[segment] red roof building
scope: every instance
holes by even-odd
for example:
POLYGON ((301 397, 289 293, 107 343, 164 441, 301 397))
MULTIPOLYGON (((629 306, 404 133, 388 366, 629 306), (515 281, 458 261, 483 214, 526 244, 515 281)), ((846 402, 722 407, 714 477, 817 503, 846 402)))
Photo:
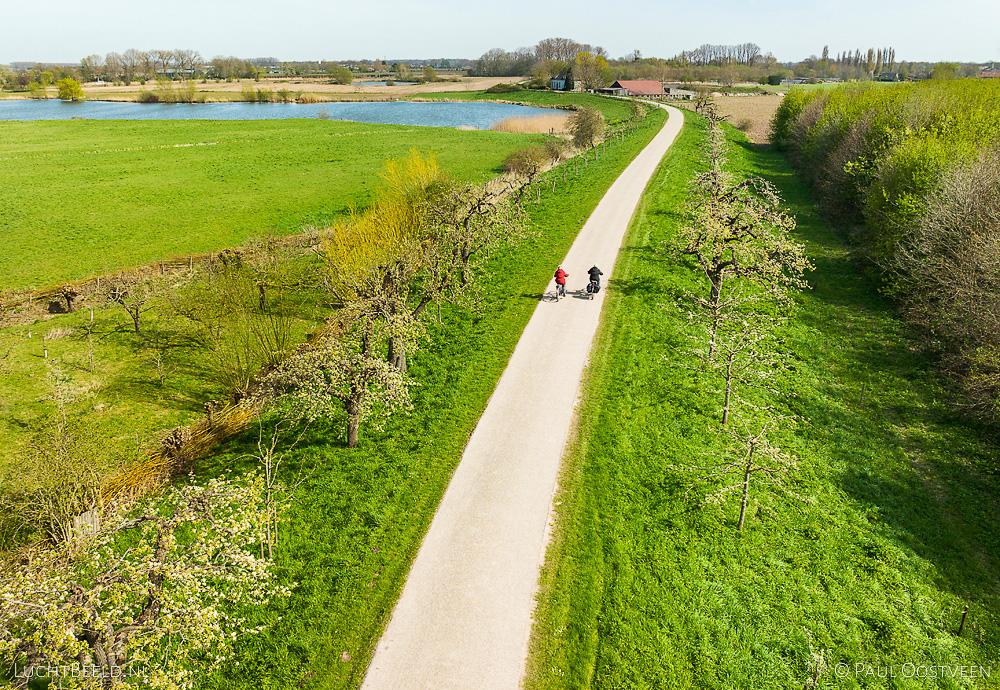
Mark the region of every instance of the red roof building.
POLYGON ((620 80, 614 82, 608 90, 620 95, 646 97, 659 98, 663 98, 667 95, 663 88, 662 83, 652 80, 620 80))
POLYGON ((981 78, 989 78, 1000 79, 1000 70, 983 70, 981 73, 981 78))

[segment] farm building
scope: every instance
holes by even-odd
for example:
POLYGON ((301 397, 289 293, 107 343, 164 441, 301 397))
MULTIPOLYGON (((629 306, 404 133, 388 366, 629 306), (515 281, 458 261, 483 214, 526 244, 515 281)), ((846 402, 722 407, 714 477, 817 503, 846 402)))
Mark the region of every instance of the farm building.
POLYGON ((664 84, 664 90, 670 100, 690 100, 694 98, 696 94, 695 92, 690 90, 681 88, 679 84, 664 84))
POLYGON ((983 70, 981 73, 980 78, 989 79, 1000 79, 1000 70, 983 70))
POLYGON ((613 95, 626 96, 634 96, 650 98, 664 98, 668 95, 660 82, 651 80, 618 80, 606 89, 601 89, 601 93, 608 93, 613 95))

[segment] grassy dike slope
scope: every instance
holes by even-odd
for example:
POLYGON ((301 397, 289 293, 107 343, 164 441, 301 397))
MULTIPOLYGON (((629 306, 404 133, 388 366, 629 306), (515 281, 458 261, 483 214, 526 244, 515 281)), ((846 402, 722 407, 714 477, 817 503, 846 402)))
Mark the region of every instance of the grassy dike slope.
POLYGON ((817 270, 808 276, 813 289, 799 297, 801 309, 784 334, 796 366, 784 399, 776 401, 778 412, 800 415, 799 428, 782 441, 802 462, 795 489, 813 500, 806 504, 757 486, 743 534, 735 532, 738 503, 703 507, 683 497, 691 476, 668 467, 711 464, 705 453, 717 449, 718 384, 679 365, 689 326, 674 304, 684 289, 701 289, 692 272, 660 249, 678 228, 685 182, 701 164, 697 148, 704 134, 702 119, 688 113, 688 125, 651 183, 617 267, 580 414, 579 436, 562 478, 558 525, 544 573, 527 688, 802 688, 809 674, 810 651, 829 650, 830 668, 821 686, 849 688, 996 687, 1000 646, 1000 545, 997 527, 996 448, 986 440, 992 433, 951 418, 942 402, 947 398, 891 306, 851 264, 846 247, 816 213, 810 196, 778 153, 750 148, 741 135, 731 130, 733 167, 760 173, 779 185, 817 270), (992 679, 947 677, 926 666, 937 665, 992 668, 992 679), (962 638, 955 634, 965 604, 970 612, 962 638), (917 666, 937 676, 914 678, 917 666))
MULTIPOLYGON (((360 446, 350 450, 342 445, 343 425, 315 426, 289 459, 289 479, 299 467, 316 468, 300 491, 281 533, 276 557, 284 582, 296 582, 291 599, 249 613, 249 625, 266 622, 273 625, 267 632, 241 641, 231 667, 214 678, 204 679, 203 687, 230 690, 242 688, 350 688, 359 686, 375 645, 392 611, 412 560, 467 441, 494 388, 523 329, 582 224, 613 181, 662 126, 666 113, 652 112, 634 134, 575 174, 571 161, 566 185, 560 168, 549 174, 558 180, 555 193, 549 180, 542 184, 542 204, 527 203, 535 236, 513 249, 496 253, 489 262, 481 312, 443 308, 440 323, 431 320, 429 343, 411 359, 410 374, 418 381, 411 415, 395 417, 381 434, 363 428, 360 446)), ((240 472, 250 465, 243 455, 255 449, 256 436, 252 432, 197 468, 198 477, 214 476, 227 469, 240 472)))
POLYGON ((355 207, 365 207, 378 182, 385 160, 404 158, 411 149, 436 153, 443 168, 460 180, 496 175, 505 156, 530 140, 531 136, 437 128, 293 119, 245 121, 64 121, 0 122, 0 227, 4 251, 0 253, 0 290, 36 288, 174 256, 185 256, 238 245, 254 235, 298 232, 303 225, 328 223, 355 207))

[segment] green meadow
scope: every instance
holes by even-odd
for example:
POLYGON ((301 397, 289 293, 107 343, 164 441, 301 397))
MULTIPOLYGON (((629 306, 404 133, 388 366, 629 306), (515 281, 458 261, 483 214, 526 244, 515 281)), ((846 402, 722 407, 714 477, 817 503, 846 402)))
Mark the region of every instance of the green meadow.
POLYGON ((37 288, 171 257, 181 257, 235 246, 254 236, 295 233, 305 226, 327 224, 355 207, 364 207, 377 184, 384 160, 402 158, 412 149, 436 154, 442 166, 457 179, 476 179, 497 174, 504 157, 531 137, 493 132, 298 119, 245 121, 68 121, 0 122, 0 231, 4 238, 4 251, 0 253, 0 291, 37 288))
POLYGON ((749 398, 799 420, 774 440, 800 461, 788 486, 804 501, 760 484, 753 485, 745 530, 737 532, 738 495, 720 505, 703 502, 708 490, 689 469, 720 462, 719 381, 689 368, 682 351, 691 346, 692 329, 677 305, 686 291, 703 290, 696 273, 663 247, 681 225, 686 181, 702 166, 703 120, 688 112, 686 128, 648 188, 611 282, 601 333, 584 388, 578 435, 565 463, 557 504, 559 522, 544 569, 527 688, 996 688, 1000 652, 1000 542, 996 527, 996 446, 990 431, 953 416, 945 405, 948 394, 895 308, 852 263, 847 245, 818 214, 812 197, 780 153, 752 146, 730 129, 731 169, 758 173, 777 185, 798 221, 797 234, 816 268, 807 276, 812 288, 796 297, 800 309, 781 334, 793 365, 777 396, 749 398), (962 635, 957 634, 965 606, 969 612, 962 635), (823 667, 817 687, 807 683, 823 667))

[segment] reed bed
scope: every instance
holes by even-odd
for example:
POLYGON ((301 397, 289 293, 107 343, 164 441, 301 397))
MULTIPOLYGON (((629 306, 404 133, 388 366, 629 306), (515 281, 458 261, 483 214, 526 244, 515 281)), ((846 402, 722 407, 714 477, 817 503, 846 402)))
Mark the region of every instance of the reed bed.
POLYGON ((490 130, 512 133, 554 133, 567 131, 570 113, 553 113, 530 117, 523 117, 517 116, 506 118, 492 124, 490 130))

